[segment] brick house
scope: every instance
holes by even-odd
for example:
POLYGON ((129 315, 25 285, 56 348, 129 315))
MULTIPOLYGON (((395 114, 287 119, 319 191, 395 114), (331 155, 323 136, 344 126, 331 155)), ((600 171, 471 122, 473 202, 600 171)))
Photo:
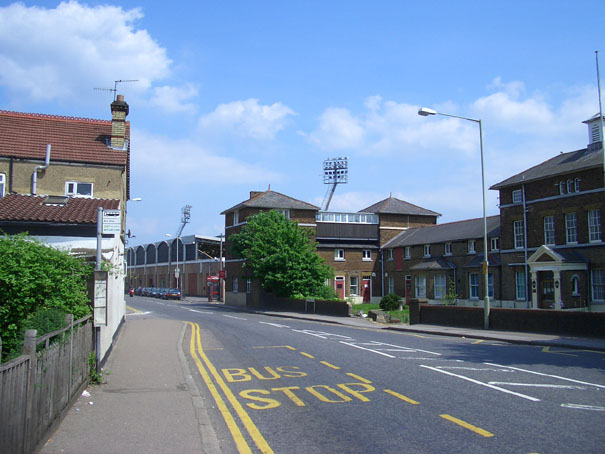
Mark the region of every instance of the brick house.
POLYGON ((98 208, 121 210, 121 233, 117 235, 103 235, 102 246, 103 258, 111 263, 114 279, 109 279, 108 286, 107 326, 101 326, 100 345, 100 359, 104 357, 125 314, 124 293, 124 234, 126 202, 129 198, 130 123, 125 120, 130 108, 120 94, 111 105, 112 121, 39 114, 0 111, 0 230, 9 234, 25 232, 53 246, 70 249, 73 254, 94 258, 96 254, 96 228, 98 208))
MULTIPOLYGON (((484 259, 483 248, 484 231, 483 218, 479 218, 424 227, 411 228, 399 234, 383 246, 385 258, 384 273, 386 292, 407 297, 426 298, 435 303, 442 303, 451 287, 459 304, 479 305, 483 301, 485 291, 482 269, 484 259)), ((490 298, 498 305, 501 294, 500 229, 500 216, 487 217, 488 241, 488 273, 490 298)))
POLYGON ((589 130, 589 144, 586 148, 571 152, 563 153, 494 185, 490 189, 499 191, 502 235, 501 244, 503 291, 503 299, 510 301, 528 302, 526 307, 541 308, 560 307, 561 302, 565 308, 575 308, 605 304, 605 248, 602 231, 602 214, 605 207, 604 161, 599 115, 585 121, 589 130))

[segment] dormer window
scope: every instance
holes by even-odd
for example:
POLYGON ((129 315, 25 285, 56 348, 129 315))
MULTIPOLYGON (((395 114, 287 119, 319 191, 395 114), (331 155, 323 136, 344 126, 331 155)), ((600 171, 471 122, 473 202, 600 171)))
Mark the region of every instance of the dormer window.
POLYGON ((91 183, 78 182, 72 181, 67 181, 66 184, 66 196, 75 197, 93 197, 93 184, 91 183))

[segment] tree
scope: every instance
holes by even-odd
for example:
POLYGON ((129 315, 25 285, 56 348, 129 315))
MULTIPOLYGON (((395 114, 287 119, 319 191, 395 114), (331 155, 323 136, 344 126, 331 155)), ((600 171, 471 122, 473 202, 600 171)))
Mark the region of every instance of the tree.
POLYGON ((0 334, 3 345, 3 356, 7 357, 20 346, 23 328, 34 319, 40 318, 40 313, 53 309, 73 314, 76 319, 89 314, 91 310, 87 293, 87 281, 92 273, 92 267, 84 263, 81 259, 71 256, 65 251, 57 250, 20 233, 20 235, 0 237, 0 334))
POLYGON ((239 233, 231 235, 229 239, 232 244, 231 254, 245 259, 244 268, 252 272, 255 278, 259 279, 263 288, 280 296, 290 297, 295 295, 312 296, 320 297, 325 295, 325 281, 332 276, 332 270, 316 252, 316 245, 311 239, 309 232, 277 211, 273 210, 268 212, 262 212, 247 218, 247 222, 239 233))

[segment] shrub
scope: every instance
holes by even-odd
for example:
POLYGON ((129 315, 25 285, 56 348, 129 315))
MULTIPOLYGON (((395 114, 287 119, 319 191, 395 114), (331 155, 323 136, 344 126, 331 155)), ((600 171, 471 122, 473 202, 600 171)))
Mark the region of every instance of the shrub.
POLYGON ((388 312, 397 310, 400 308, 402 299, 397 295, 392 293, 383 297, 380 302, 379 305, 381 309, 388 312))

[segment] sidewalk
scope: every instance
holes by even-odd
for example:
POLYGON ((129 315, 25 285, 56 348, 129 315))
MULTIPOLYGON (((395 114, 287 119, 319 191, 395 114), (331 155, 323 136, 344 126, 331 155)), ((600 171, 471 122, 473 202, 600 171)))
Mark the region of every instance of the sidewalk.
POLYGON ((181 346, 185 326, 183 322, 163 319, 142 318, 138 319, 129 318, 123 325, 105 367, 107 383, 100 386, 89 386, 90 397, 80 396, 56 431, 42 448, 39 454, 126 453, 130 454, 167 453, 219 453, 218 445, 213 431, 206 430, 210 426, 199 394, 186 365, 181 346))
MULTIPOLYGON (((333 323, 351 326, 379 329, 384 329, 414 333, 438 335, 507 342, 515 344, 521 344, 550 347, 593 350, 598 351, 605 351, 605 338, 594 338, 549 334, 521 332, 488 330, 467 328, 461 328, 435 325, 417 324, 413 325, 399 324, 388 325, 375 323, 369 320, 356 317, 338 317, 308 313, 299 313, 230 306, 223 306, 234 310, 258 313, 279 317, 333 323)), ((187 297, 181 302, 185 304, 208 303, 207 298, 187 297)))

